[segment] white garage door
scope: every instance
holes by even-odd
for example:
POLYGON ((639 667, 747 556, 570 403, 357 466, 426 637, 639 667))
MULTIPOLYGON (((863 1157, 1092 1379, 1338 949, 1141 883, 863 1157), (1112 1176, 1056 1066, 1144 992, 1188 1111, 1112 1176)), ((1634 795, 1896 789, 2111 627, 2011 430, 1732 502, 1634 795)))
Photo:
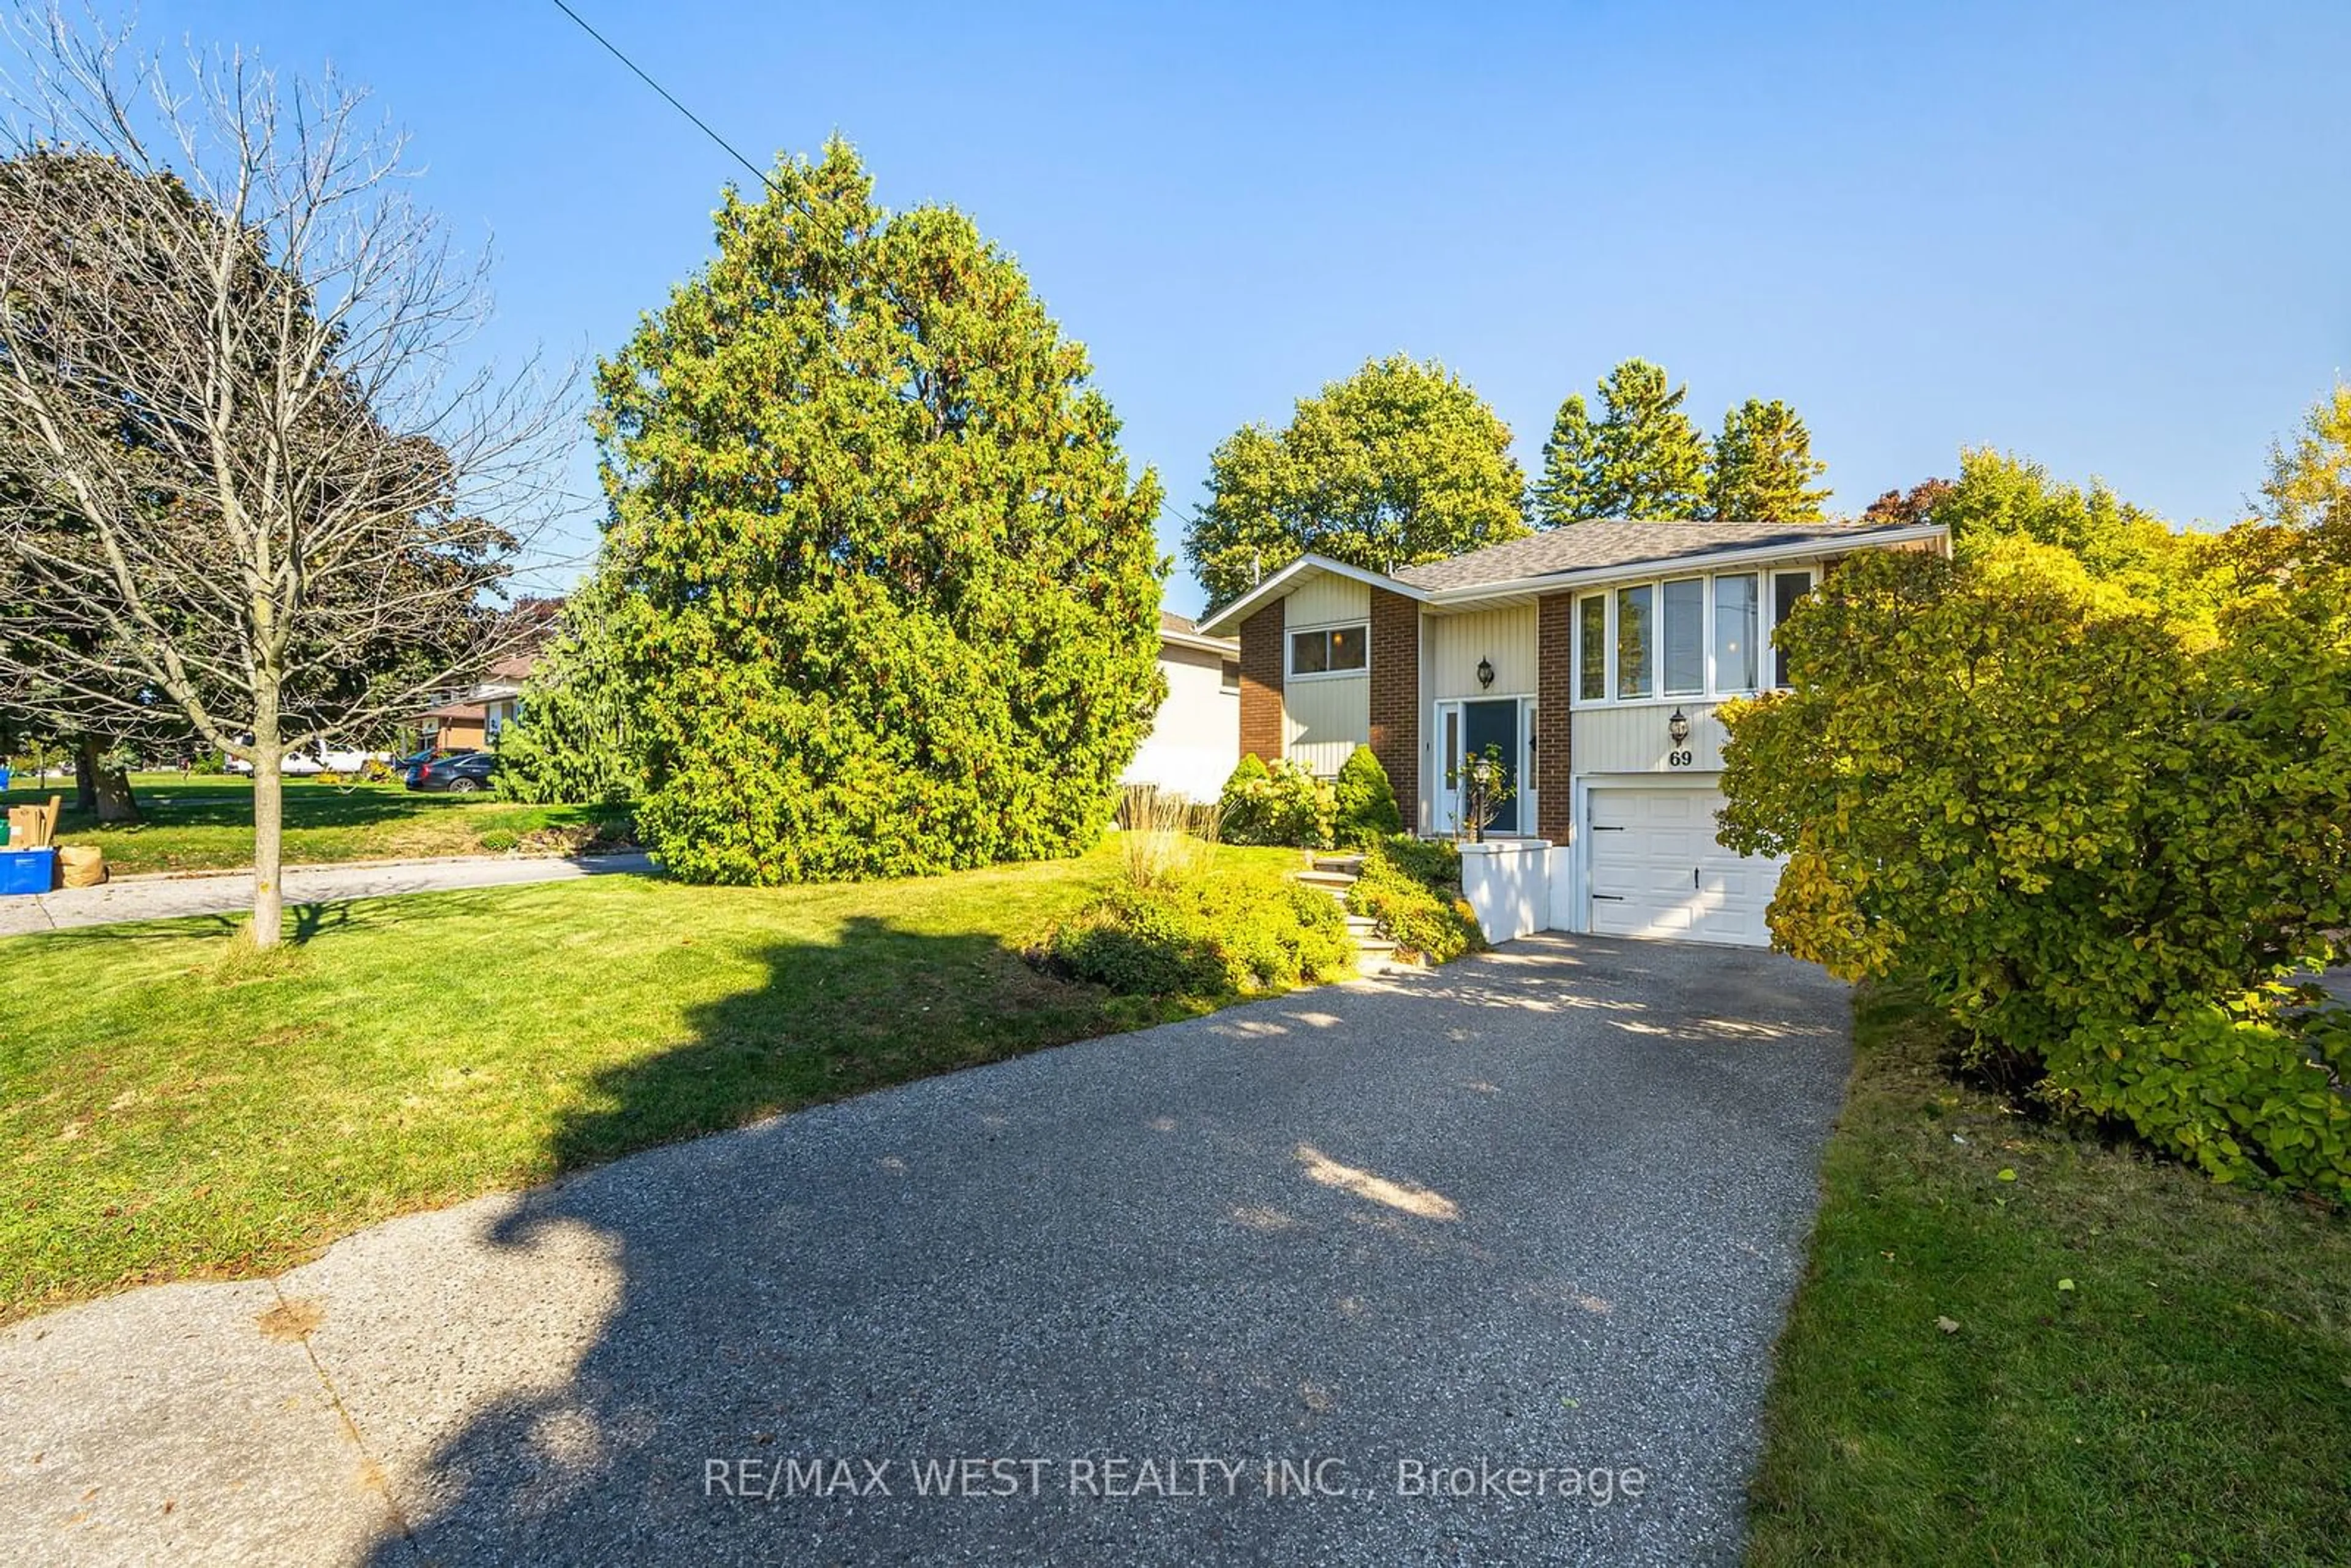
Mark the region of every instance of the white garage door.
POLYGON ((1770 944, 1765 915, 1779 874, 1779 861, 1739 856, 1717 842, 1714 814, 1724 804, 1719 791, 1709 789, 1593 788, 1589 792, 1590 929, 1596 934, 1761 946, 1770 944))

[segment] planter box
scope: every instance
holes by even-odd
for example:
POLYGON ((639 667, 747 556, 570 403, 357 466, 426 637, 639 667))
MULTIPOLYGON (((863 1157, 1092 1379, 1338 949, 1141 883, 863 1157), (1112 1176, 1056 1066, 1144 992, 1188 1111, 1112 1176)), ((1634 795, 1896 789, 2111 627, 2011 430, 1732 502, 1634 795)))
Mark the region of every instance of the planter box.
POLYGON ((1464 893, 1489 943, 1506 942, 1550 927, 1552 843, 1541 839, 1509 839, 1459 844, 1464 893))
POLYGON ((0 896, 47 894, 53 889, 56 873, 56 850, 51 847, 30 850, 0 850, 0 896))

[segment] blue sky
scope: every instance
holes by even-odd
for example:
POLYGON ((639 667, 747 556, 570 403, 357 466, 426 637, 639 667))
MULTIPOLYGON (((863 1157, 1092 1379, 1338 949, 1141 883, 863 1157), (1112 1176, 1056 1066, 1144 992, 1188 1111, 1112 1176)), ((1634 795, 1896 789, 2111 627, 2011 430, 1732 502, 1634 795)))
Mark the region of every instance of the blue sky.
MULTIPOLYGON (((580 11, 750 156, 814 149, 836 128, 862 148, 889 205, 952 202, 1018 257, 1066 329, 1087 342, 1136 461, 1156 465, 1170 495, 1161 537, 1173 554, 1214 444, 1243 422, 1285 420, 1292 400, 1387 351, 1441 358, 1496 404, 1531 469, 1559 400, 1635 353, 1666 364, 1707 426, 1745 395, 1788 398, 1808 420, 1843 509, 1954 466, 1961 444, 1995 444, 2117 489, 2179 522, 2230 520, 2259 479, 2265 450, 2351 362, 2351 226, 2338 123, 2351 7, 2337 4, 1963 5, 1566 4, 1528 7, 771 5, 572 0, 580 11)), ((370 6, 270 0, 147 0, 141 36, 244 43, 303 73, 329 59, 413 132, 424 198, 497 255, 498 351, 604 352, 707 255, 717 190, 743 172, 542 0, 370 6)), ((1170 607, 1200 601, 1178 563, 1170 607)))

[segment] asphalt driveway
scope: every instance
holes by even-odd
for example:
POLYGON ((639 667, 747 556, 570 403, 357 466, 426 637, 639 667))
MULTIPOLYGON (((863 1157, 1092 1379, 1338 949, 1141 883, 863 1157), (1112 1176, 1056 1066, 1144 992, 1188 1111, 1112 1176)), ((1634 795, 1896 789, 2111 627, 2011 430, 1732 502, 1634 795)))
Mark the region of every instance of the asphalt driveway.
POLYGON ((1689 1563, 1735 1560, 1769 1355, 1810 1227, 1817 1163, 1849 1061, 1844 988, 1769 954, 1541 936, 1430 975, 1313 991, 916 1084, 625 1160, 549 1188, 391 1222, 275 1281, 144 1290, 0 1331, 0 1559, 14 1561, 1037 1563, 1689 1563))

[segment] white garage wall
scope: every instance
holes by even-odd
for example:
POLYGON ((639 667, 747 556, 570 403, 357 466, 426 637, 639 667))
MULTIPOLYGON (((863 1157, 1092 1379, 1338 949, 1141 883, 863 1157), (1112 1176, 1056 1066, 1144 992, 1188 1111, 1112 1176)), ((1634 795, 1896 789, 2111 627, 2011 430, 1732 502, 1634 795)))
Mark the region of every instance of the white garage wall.
POLYGON ((1238 695, 1222 691, 1222 656, 1208 651, 1163 643, 1158 666, 1168 681, 1168 694, 1154 719, 1153 727, 1121 779, 1123 784, 1150 784, 1202 802, 1216 800, 1238 758, 1238 695))
POLYGON ((1716 705, 1690 700, 1629 706, 1581 709, 1572 714, 1571 748, 1573 766, 1577 775, 1652 772, 1704 775, 1719 772, 1727 730, 1716 716, 1716 705), (1681 748, 1672 747, 1667 726, 1677 706, 1690 724, 1688 739, 1681 748), (1672 766, 1668 755, 1677 749, 1688 751, 1691 760, 1679 768, 1672 766))

